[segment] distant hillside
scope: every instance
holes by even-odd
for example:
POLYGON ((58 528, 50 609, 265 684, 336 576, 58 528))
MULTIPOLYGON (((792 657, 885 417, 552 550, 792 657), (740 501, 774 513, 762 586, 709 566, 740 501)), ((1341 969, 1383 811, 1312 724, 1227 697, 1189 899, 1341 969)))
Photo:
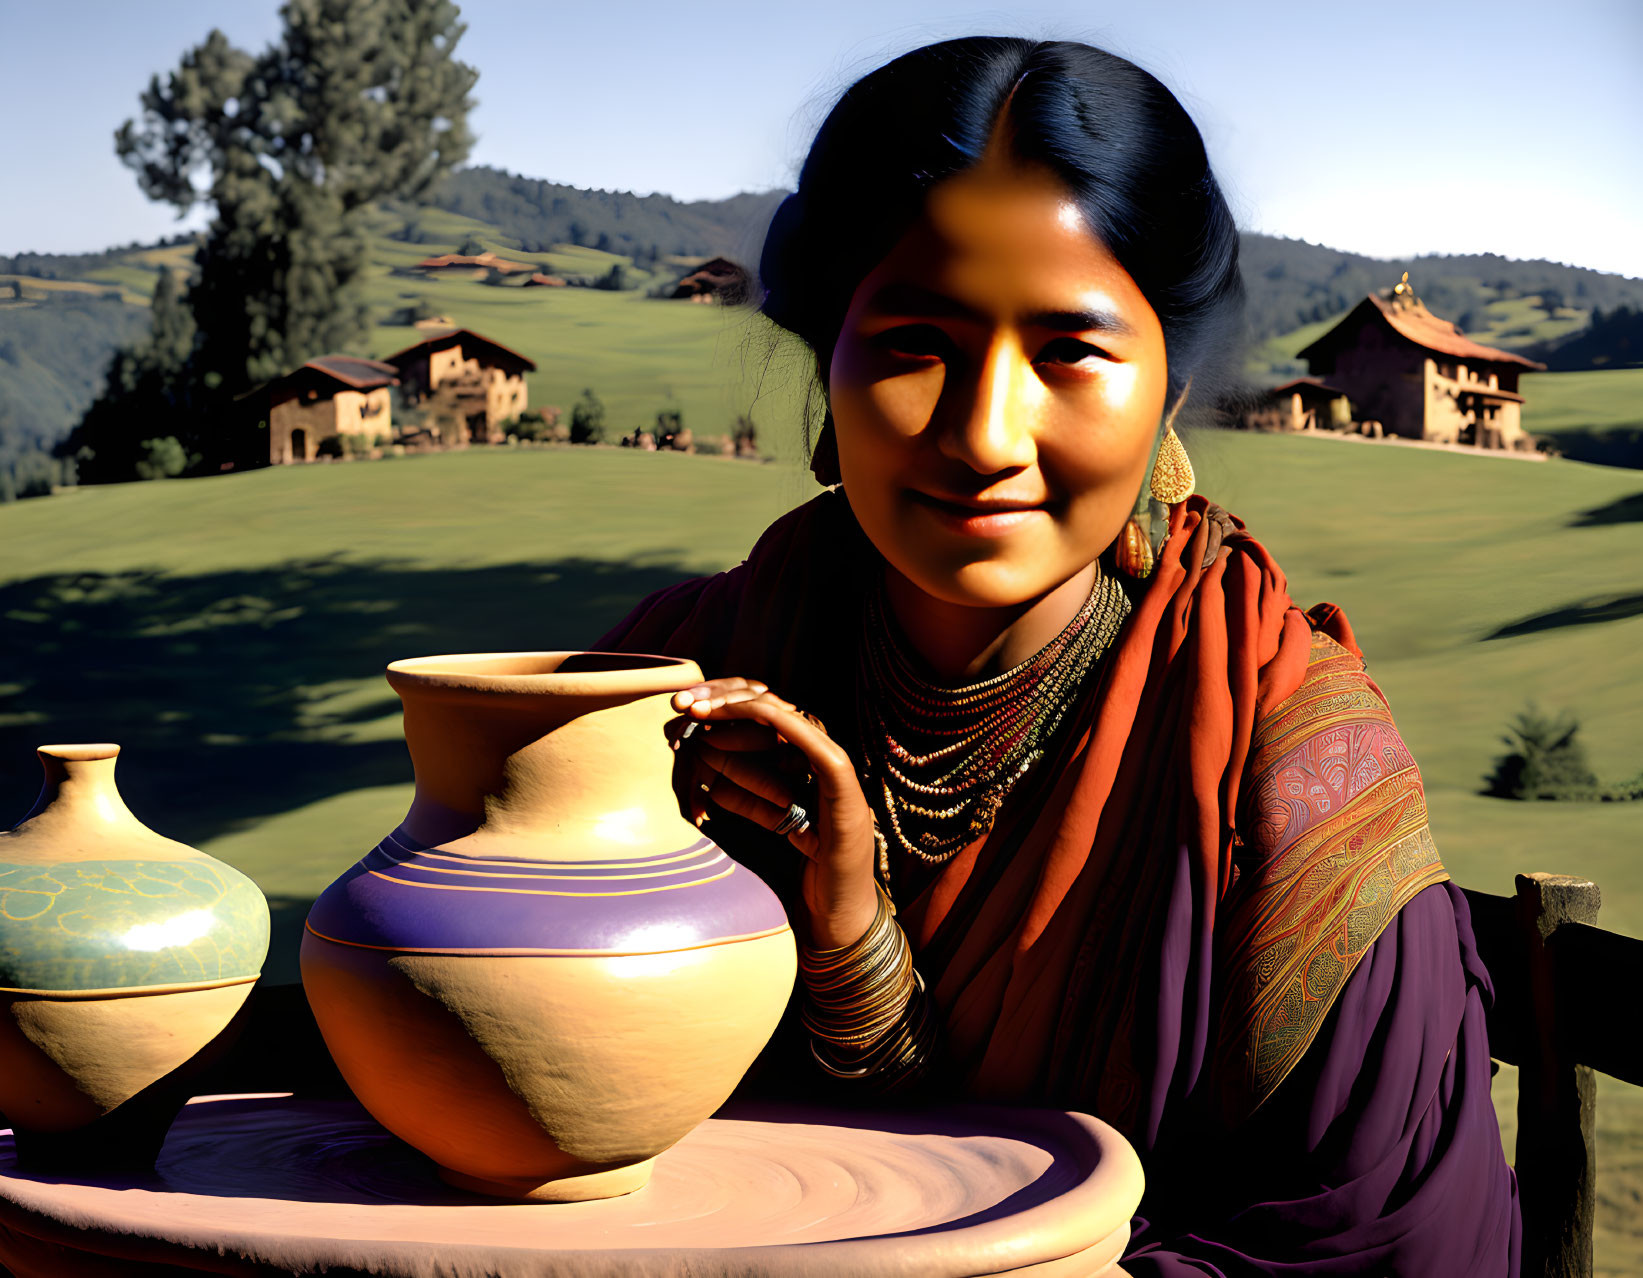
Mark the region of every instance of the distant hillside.
POLYGON ((434 206, 487 223, 514 240, 527 252, 547 251, 560 242, 649 259, 664 255, 705 256, 724 254, 752 263, 770 217, 787 192, 744 193, 719 201, 680 202, 666 195, 637 196, 631 193, 580 189, 484 167, 464 169, 447 178, 431 197, 434 206))
POLYGON ((1395 282, 1407 270, 1418 294, 1432 310, 1485 342, 1515 350, 1584 329, 1594 308, 1643 307, 1643 280, 1540 260, 1519 261, 1493 254, 1424 256, 1388 261, 1291 239, 1248 233, 1242 236, 1241 261, 1247 291, 1252 335, 1259 341, 1345 312, 1371 291, 1395 282))
POLYGON ((109 295, 58 292, 45 295, 45 301, 5 301, 10 291, 0 283, 0 464, 28 451, 53 446, 79 418, 102 385, 109 358, 118 345, 134 341, 147 332, 150 317, 146 306, 128 305, 109 295))
MULTIPOLYGON (((1554 340, 1584 329, 1593 308, 1643 307, 1643 281, 1542 260, 1518 261, 1494 254, 1425 256, 1391 261, 1285 238, 1246 232, 1240 244, 1252 336, 1257 342, 1345 312, 1371 291, 1389 285, 1406 269, 1423 299, 1434 310, 1485 341, 1514 349, 1554 340)), ((769 218, 786 191, 743 194, 726 200, 683 203, 666 196, 583 190, 488 168, 469 168, 451 175, 432 198, 438 207, 488 223, 529 251, 545 251, 561 241, 623 254, 730 255, 752 264, 769 218)))
POLYGON ((175 266, 189 257, 193 252, 194 235, 181 233, 149 245, 134 243, 88 254, 50 254, 22 252, 10 257, 0 255, 0 275, 16 275, 45 280, 88 280, 114 283, 122 281, 121 270, 133 264, 156 271, 162 262, 175 266))
POLYGON ((1546 365, 1549 371, 1643 368, 1643 308, 1621 307, 1609 312, 1594 310, 1589 327, 1573 335, 1529 349, 1526 353, 1546 365))
MULTIPOLYGON (((1484 342, 1528 353, 1560 370, 1615 369, 1637 363, 1643 281, 1544 261, 1515 261, 1495 255, 1430 256, 1392 262, 1300 241, 1250 233, 1241 238, 1252 342, 1248 370, 1251 380, 1269 385, 1306 371, 1294 355, 1367 294, 1409 272, 1418 293, 1433 310, 1484 342)), ((454 300, 442 292, 436 306, 410 278, 417 259, 473 241, 502 255, 532 259, 541 270, 586 283, 622 265, 627 288, 650 291, 682 272, 681 260, 720 254, 754 265, 768 220, 785 192, 746 193, 718 201, 681 202, 666 196, 583 190, 484 167, 458 171, 437 188, 431 205, 386 207, 373 230, 373 269, 385 273, 377 321, 392 328, 419 310, 441 314, 454 300)), ((147 321, 145 303, 161 265, 188 271, 193 243, 181 235, 153 246, 131 246, 96 254, 0 256, 0 458, 62 438, 89 403, 113 348, 142 334, 147 321)))

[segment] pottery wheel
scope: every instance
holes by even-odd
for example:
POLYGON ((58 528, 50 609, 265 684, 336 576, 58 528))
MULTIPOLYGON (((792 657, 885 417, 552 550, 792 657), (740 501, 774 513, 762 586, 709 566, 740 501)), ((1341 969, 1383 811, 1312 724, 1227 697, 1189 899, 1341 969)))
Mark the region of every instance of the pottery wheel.
POLYGON ((18 1276, 326 1273, 462 1278, 562 1275, 586 1278, 668 1275, 902 1275, 910 1278, 1007 1273, 1100 1274, 1120 1255, 1143 1183, 1136 1155, 1113 1129, 1087 1116, 1053 1111, 970 1107, 901 1112, 742 1105, 725 1109, 658 1158, 650 1185, 620 1199, 564 1204, 499 1202, 446 1187, 428 1160, 384 1131, 356 1103, 264 1095, 197 1098, 176 1119, 154 1174, 127 1178, 78 1179, 20 1171, 8 1132, 0 1132, 0 1261, 18 1276))

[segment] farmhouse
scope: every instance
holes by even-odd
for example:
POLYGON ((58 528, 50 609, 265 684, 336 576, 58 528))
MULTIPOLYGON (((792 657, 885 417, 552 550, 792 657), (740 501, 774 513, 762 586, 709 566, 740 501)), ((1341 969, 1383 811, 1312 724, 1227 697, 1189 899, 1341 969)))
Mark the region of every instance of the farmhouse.
POLYGON ((1315 377, 1322 377, 1350 398, 1356 418, 1379 420, 1388 435, 1451 444, 1532 451, 1535 443, 1521 426, 1520 373, 1545 368, 1541 363, 1469 340, 1455 325, 1432 314, 1413 292, 1405 278, 1391 289, 1366 297, 1333 328, 1299 353, 1315 377))
POLYGON ((315 357, 293 372, 268 385, 269 464, 312 461, 319 453, 321 442, 330 437, 352 437, 368 443, 388 443, 392 434, 390 388, 397 381, 395 367, 387 363, 341 355, 315 357))
POLYGON ((719 301, 736 304, 747 300, 751 293, 751 276, 747 269, 723 257, 716 257, 698 266, 680 280, 670 296, 675 299, 686 299, 699 302, 719 301))
POLYGON ((529 406, 524 373, 536 370, 536 363, 500 344, 466 329, 455 329, 430 335, 387 358, 397 371, 406 403, 426 409, 428 426, 442 447, 464 447, 471 443, 499 443, 504 441, 503 423, 522 414, 529 406))
POLYGON ((487 251, 477 255, 447 254, 426 258, 416 263, 416 269, 432 277, 479 279, 485 277, 493 270, 505 275, 536 271, 535 265, 502 259, 493 252, 487 251))
POLYGON ((538 272, 532 274, 526 281, 524 287, 567 287, 567 282, 564 277, 538 272))
POLYGON ((1244 428, 1271 431, 1291 431, 1350 428, 1352 407, 1350 401, 1343 391, 1316 378, 1307 377, 1297 379, 1266 391, 1243 412, 1241 424, 1244 428))

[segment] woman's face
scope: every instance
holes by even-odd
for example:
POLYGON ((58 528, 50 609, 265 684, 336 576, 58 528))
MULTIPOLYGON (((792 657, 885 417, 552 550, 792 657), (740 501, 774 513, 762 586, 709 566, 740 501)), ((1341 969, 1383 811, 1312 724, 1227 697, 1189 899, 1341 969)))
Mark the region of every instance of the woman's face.
POLYGON ((1036 599, 1077 574, 1115 539, 1131 512, 1158 429, 1166 392, 1165 346, 1159 320, 1135 283, 1085 224, 1068 191, 1047 170, 1022 165, 991 149, 979 165, 934 187, 921 217, 856 289, 830 363, 829 390, 844 488, 861 527, 893 568, 926 593, 953 604, 1005 608, 1036 599))

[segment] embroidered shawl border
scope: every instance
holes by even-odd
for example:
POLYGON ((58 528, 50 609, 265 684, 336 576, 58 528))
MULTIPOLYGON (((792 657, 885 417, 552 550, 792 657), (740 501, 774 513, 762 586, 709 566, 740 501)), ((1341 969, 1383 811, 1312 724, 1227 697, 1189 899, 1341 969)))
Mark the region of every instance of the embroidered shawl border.
POLYGON ((1359 659, 1321 633, 1315 633, 1308 673, 1300 688, 1258 725, 1251 755, 1250 815, 1260 862, 1245 868, 1222 904, 1223 989, 1218 1069, 1231 1118, 1242 1117, 1260 1106, 1302 1057, 1359 960, 1396 914, 1419 890, 1448 878, 1431 837, 1419 772, 1359 659))

